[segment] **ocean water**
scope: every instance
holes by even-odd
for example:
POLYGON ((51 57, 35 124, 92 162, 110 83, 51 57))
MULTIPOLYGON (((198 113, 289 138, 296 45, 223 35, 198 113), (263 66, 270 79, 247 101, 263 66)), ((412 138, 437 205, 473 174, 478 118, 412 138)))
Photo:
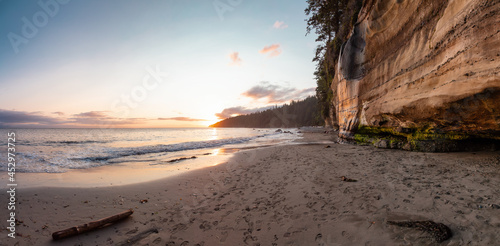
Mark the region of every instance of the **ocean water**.
POLYGON ((172 165, 174 163, 180 165, 185 161, 171 162, 175 159, 196 156, 197 159, 212 155, 216 155, 220 149, 230 149, 235 150, 287 143, 301 137, 296 129, 289 129, 293 134, 276 132, 276 129, 222 128, 187 128, 185 129, 12 129, 14 130, 0 129, 0 172, 7 172, 7 133, 13 131, 16 135, 16 173, 63 173, 77 169, 91 169, 106 166, 140 166, 144 168, 172 165))

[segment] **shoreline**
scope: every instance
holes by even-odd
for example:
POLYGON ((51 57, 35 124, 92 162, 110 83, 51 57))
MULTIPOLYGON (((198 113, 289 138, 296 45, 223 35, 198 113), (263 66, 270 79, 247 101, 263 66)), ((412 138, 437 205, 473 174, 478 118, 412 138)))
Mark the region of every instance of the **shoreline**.
MULTIPOLYGON (((154 181, 129 185, 92 188, 32 188, 20 189, 17 194, 16 220, 22 221, 16 227, 19 234, 15 240, 7 237, 6 222, 1 225, 0 245, 14 245, 17 241, 21 245, 116 245, 134 239, 138 245, 197 245, 281 245, 340 244, 396 245, 408 243, 432 245, 435 241, 427 234, 416 230, 388 225, 387 220, 432 220, 449 226, 454 236, 443 244, 450 245, 485 245, 500 241, 500 214, 498 209, 500 193, 500 152, 444 153, 425 153, 373 148, 369 146, 346 145, 327 142, 332 136, 321 133, 305 133, 301 142, 317 142, 317 144, 303 144, 269 147, 238 152, 225 163, 154 181), (130 208, 135 211, 131 218, 101 229, 58 241, 52 241, 50 233, 119 213, 130 208), (340 176, 356 179, 353 183, 341 181, 340 176), (159 233, 145 233, 155 228, 159 233)), ((3 188, 0 200, 7 201, 7 194, 3 188)), ((7 215, 7 210, 4 205, 0 212, 7 215)))
MULTIPOLYGON (((70 169, 62 173, 18 172, 15 174, 17 183, 23 184, 19 189, 38 187, 94 188, 101 187, 131 185, 160 180, 185 174, 195 170, 218 165, 226 162, 236 153, 243 151, 290 144, 292 142, 281 142, 275 145, 269 144, 265 145, 238 147, 209 148, 205 149, 188 150, 172 154, 171 159, 161 161, 157 163, 136 162, 132 161, 122 163, 105 165, 80 169, 70 169)), ((0 187, 7 187, 9 177, 7 172, 0 172, 0 187)))
MULTIPOLYGON (((19 184, 23 184, 19 189, 27 189, 35 187, 72 188, 90 188, 132 185, 164 179, 188 173, 192 170, 200 169, 226 162, 231 158, 234 153, 226 153, 224 148, 209 150, 205 152, 215 152, 210 155, 198 154, 198 158, 164 164, 146 164, 139 162, 128 162, 124 164, 113 164, 83 169, 74 169, 61 173, 16 173, 16 179, 19 184)), ((8 174, 5 172, 0 173, 0 185, 5 188, 8 174)), ((193 156, 192 154, 185 156, 193 156)))

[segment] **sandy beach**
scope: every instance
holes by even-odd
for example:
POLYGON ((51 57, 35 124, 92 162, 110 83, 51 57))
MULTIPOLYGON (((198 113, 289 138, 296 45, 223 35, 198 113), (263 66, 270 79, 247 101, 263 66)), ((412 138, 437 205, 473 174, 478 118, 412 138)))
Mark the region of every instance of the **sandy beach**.
MULTIPOLYGON (((18 190, 16 211, 18 222, 16 239, 7 238, 7 208, 2 204, 1 245, 233 245, 498 245, 500 238, 500 152, 422 153, 334 143, 331 134, 317 133, 305 133, 304 138, 292 145, 280 146, 238 152, 227 162, 166 179, 130 185, 94 188, 30 188, 18 190), (131 208, 135 211, 128 219, 101 229, 54 242, 50 236, 53 232, 89 222, 121 212, 131 208), (414 220, 430 220, 447 225, 453 233, 452 238, 438 244, 430 234, 411 228, 404 228, 387 224, 389 220, 397 221, 414 220), (343 182, 342 175, 358 182, 343 182)), ((8 200, 6 190, 2 189, 0 200, 5 204, 8 200)))

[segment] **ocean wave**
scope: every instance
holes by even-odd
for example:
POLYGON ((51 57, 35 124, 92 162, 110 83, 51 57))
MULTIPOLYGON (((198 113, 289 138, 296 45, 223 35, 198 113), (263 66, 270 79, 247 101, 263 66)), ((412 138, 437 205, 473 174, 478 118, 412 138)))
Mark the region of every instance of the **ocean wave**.
MULTIPOLYGON (((32 153, 25 153, 19 152, 21 153, 16 153, 16 172, 21 172, 21 173, 25 172, 42 173, 60 173, 65 172, 61 167, 61 166, 46 159, 46 157, 42 156, 32 153)), ((0 163, 0 166, 3 166, 3 163, 0 163)))
MULTIPOLYGON (((66 172, 71 169, 85 169, 124 162, 131 161, 140 161, 140 158, 134 158, 144 155, 183 151, 210 148, 214 148, 229 145, 245 143, 255 139, 261 139, 265 137, 269 137, 273 138, 277 133, 271 133, 255 136, 201 141, 187 142, 171 144, 116 148, 99 146, 94 145, 76 149, 70 152, 58 153, 56 154, 52 153, 34 152, 26 153, 18 152, 16 158, 17 163, 16 168, 16 172, 25 173, 61 173, 66 172)), ((62 142, 70 142, 70 144, 78 144, 77 141, 53 141, 53 144, 65 144, 62 142)), ((7 163, 0 163, 0 167, 6 167, 7 163)), ((80 141, 82 142, 89 143, 89 141, 80 141)))
MULTIPOLYGON (((151 136, 139 145, 128 147, 113 147, 107 144, 99 144, 102 143, 113 143, 113 139, 119 139, 116 141, 126 141, 127 137, 122 135, 115 136, 107 141, 98 141, 90 140, 84 136, 80 139, 72 137, 63 141, 60 137, 56 139, 51 139, 44 136, 34 139, 28 139, 21 144, 16 154, 16 172, 25 173, 62 173, 74 169, 86 169, 129 162, 149 162, 154 163, 162 160, 173 153, 181 151, 216 148, 244 148, 249 145, 254 146, 263 146, 290 141, 300 136, 296 133, 292 134, 287 134, 275 132, 275 129, 257 130, 252 130, 250 137, 247 132, 243 137, 237 130, 230 129, 222 131, 219 135, 225 138, 211 140, 195 141, 167 144, 157 144, 153 141, 148 145, 141 145, 151 139, 151 136), (234 137, 228 139, 229 133, 235 133, 234 137)), ((0 152, 0 171, 7 170, 6 158, 0 152)), ((217 135, 211 135, 213 130, 202 132, 206 134, 201 139, 208 137, 217 135)), ((169 135, 175 140, 175 135, 169 135)))
MULTIPOLYGON (((21 173, 62 173, 66 172, 70 169, 85 169, 107 165, 113 164, 114 163, 101 162, 79 161, 69 157, 72 155, 70 154, 62 156, 51 157, 40 155, 37 153, 24 153, 20 152, 16 154, 16 172, 21 173)), ((6 163, 0 163, 0 168, 6 170, 6 163)))
POLYGON ((101 141, 87 140, 85 141, 47 141, 44 143, 53 144, 83 144, 100 143, 105 143, 108 141, 101 141))
POLYGON ((106 150, 106 155, 90 156, 71 158, 71 160, 79 161, 100 162, 109 161, 107 160, 114 159, 124 157, 169 152, 173 152, 218 147, 226 145, 235 144, 239 144, 247 142, 257 138, 266 137, 264 136, 275 135, 274 134, 267 134, 250 137, 233 138, 225 139, 203 141, 191 142, 163 145, 144 146, 138 147, 119 148, 111 149, 106 150))

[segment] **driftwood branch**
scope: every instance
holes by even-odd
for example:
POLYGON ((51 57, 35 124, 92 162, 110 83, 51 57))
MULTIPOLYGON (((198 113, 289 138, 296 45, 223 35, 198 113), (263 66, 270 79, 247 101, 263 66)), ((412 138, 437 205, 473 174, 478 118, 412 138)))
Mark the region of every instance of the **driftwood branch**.
POLYGON ((95 221, 90 222, 85 224, 59 231, 53 233, 52 236, 53 239, 56 240, 76 235, 97 229, 116 222, 126 218, 132 214, 133 210, 130 209, 115 215, 108 217, 95 221))

